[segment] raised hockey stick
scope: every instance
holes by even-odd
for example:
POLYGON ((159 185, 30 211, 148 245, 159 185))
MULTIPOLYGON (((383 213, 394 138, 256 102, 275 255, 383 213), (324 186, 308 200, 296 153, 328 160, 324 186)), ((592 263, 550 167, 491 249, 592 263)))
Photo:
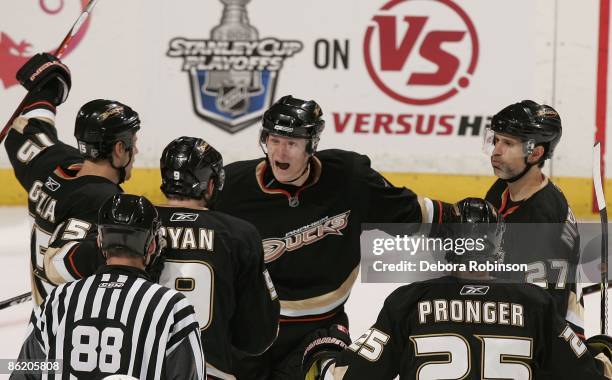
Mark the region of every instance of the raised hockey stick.
MULTIPOLYGON (((88 17, 98 0, 90 0, 86 7, 80 15, 54 53, 55 56, 59 59, 64 53, 73 38, 78 32, 81 27, 88 17)), ((8 133, 13 122, 21 112, 25 104, 28 95, 26 95, 14 112, 9 120, 0 133, 0 145, 8 133)))
POLYGON ((27 292, 27 293, 22 294, 4 301, 0 301, 0 310, 16 305, 22 303, 26 302, 31 299, 31 292, 27 292))
POLYGON ((593 155, 593 178, 595 194, 600 215, 602 232, 601 251, 601 274, 600 289, 601 293, 600 306, 600 319, 601 334, 607 334, 608 328, 608 221, 605 197, 603 189, 603 185, 601 169, 601 152, 600 143, 596 142, 594 146, 593 155))

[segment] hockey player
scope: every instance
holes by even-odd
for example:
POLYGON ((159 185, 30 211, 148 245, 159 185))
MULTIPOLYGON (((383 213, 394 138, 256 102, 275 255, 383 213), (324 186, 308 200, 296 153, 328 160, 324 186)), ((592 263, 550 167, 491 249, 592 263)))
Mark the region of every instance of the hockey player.
MULTIPOLYGON (((28 335, 19 355, 19 360, 34 360, 52 363, 63 359, 61 379, 98 379, 113 374, 129 375, 141 379, 205 379, 206 375, 198 325, 193 307, 183 294, 151 282, 143 269, 159 254, 159 219, 155 208, 146 198, 128 194, 116 194, 107 200, 99 210, 98 229, 99 248, 106 258, 106 266, 101 267, 95 275, 73 282, 61 285, 54 289, 35 313, 28 330, 28 335)), ((27 375, 14 372, 11 379, 41 379, 43 374, 27 375)))
POLYGON ((549 290, 556 302, 557 308, 577 332, 583 337, 583 309, 576 291, 576 270, 579 260, 579 235, 576 221, 565 197, 561 191, 542 171, 545 161, 552 157, 562 133, 560 116, 552 107, 527 100, 505 107, 493 117, 487 138, 493 171, 498 178, 486 195, 486 199, 499 209, 509 225, 504 245, 504 249, 508 255, 507 261, 518 261, 529 264, 528 281, 540 284, 549 290), (537 223, 531 232, 515 223, 537 223), (537 233, 533 239, 526 236, 537 233), (523 259, 529 254, 530 260, 523 259))
MULTIPOLYGON (((556 313, 554 300, 545 290, 531 284, 501 282, 493 280, 488 272, 466 271, 455 271, 453 275, 399 287, 387 298, 375 324, 352 344, 343 326, 334 326, 329 330, 317 331, 304 342, 304 370, 307 374, 306 379, 320 379, 351 380, 372 379, 383 380, 396 378, 425 380, 442 379, 582 379, 605 379, 612 366, 607 356, 599 349, 593 354, 565 321, 556 313)), ((469 251, 460 255, 449 251, 446 257, 449 262, 468 265, 471 260, 480 263, 496 263, 501 259, 500 246, 504 228, 503 219, 491 204, 481 199, 473 198, 459 202, 457 213, 463 225, 447 237, 468 237, 484 240, 484 249, 469 251)), ((609 349, 609 338, 599 337, 594 341, 609 349)))
POLYGON ((167 205, 158 207, 162 225, 162 232, 167 242, 164 252, 164 266, 160 281, 161 284, 183 292, 194 305, 201 329, 209 379, 235 379, 232 361, 232 347, 252 355, 261 354, 273 343, 278 331, 279 305, 275 289, 264 265, 261 238, 253 225, 240 219, 209 209, 224 186, 224 173, 222 155, 202 139, 190 137, 181 137, 171 142, 164 150, 160 161, 162 182, 161 189, 167 199, 167 205))
POLYGON ((18 71, 17 78, 29 92, 25 107, 7 135, 5 146, 16 177, 28 194, 28 208, 34 222, 31 237, 31 252, 32 288, 35 301, 40 304, 48 292, 57 284, 81 278, 94 273, 97 267, 105 262, 98 250, 95 241, 97 211, 106 198, 122 191, 120 184, 130 177, 134 158, 138 151, 136 147, 136 133, 140 127, 139 115, 129 107, 116 101, 106 100, 94 100, 85 104, 78 113, 75 125, 75 135, 78 145, 77 149, 60 141, 54 123, 56 108, 66 100, 71 84, 70 73, 67 67, 51 55, 45 53, 35 55, 18 71))
POLYGON ((337 323, 348 324, 343 306, 357 277, 360 258, 359 239, 361 222, 439 222, 450 216, 452 205, 421 198, 408 189, 394 187, 372 168, 368 157, 356 153, 334 149, 317 152, 317 146, 325 124, 318 103, 285 96, 264 113, 260 142, 265 158, 233 163, 226 167, 226 185, 215 208, 254 223, 263 239, 265 261, 279 296, 281 308, 280 332, 276 341, 269 351, 260 357, 246 358, 240 361, 239 379, 264 379, 268 378, 291 379, 299 374, 301 352, 296 351, 301 341, 310 331, 337 323))

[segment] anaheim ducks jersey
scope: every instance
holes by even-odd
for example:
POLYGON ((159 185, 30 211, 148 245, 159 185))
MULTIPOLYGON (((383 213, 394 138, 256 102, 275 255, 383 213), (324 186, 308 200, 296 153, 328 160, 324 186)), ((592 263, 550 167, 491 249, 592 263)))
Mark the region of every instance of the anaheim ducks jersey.
POLYGON ((161 231, 167 243, 163 253, 164 265, 159 284, 183 292, 194 306, 200 327, 209 378, 222 379, 235 379, 231 358, 232 346, 251 355, 261 354, 272 344, 278 332, 279 304, 275 290, 264 264, 261 239, 256 229, 250 223, 219 212, 201 209, 159 206, 158 210, 162 227, 161 231))
POLYGON ((554 301, 545 290, 530 284, 503 284, 494 282, 461 280, 451 277, 444 278, 417 283, 398 288, 387 298, 375 324, 336 358, 336 362, 327 371, 325 379, 346 380, 394 379, 398 375, 403 379, 431 380, 436 379, 459 379, 476 380, 485 379, 604 379, 603 365, 609 366, 609 359, 592 356, 583 342, 556 311, 554 301))
POLYGON ((559 188, 549 179, 547 184, 528 199, 517 202, 512 201, 505 181, 497 180, 486 195, 486 199, 496 207, 504 217, 507 225, 504 235, 504 248, 507 263, 518 262, 528 264, 528 273, 525 280, 539 285, 547 289, 556 302, 557 309, 580 334, 584 334, 584 322, 582 300, 577 294, 576 286, 577 280, 576 271, 580 258, 580 239, 577 223, 565 197, 559 188), (532 223, 532 226, 523 226, 524 223, 532 223))
POLYGON ((54 114, 49 108, 31 109, 16 120, 6 138, 5 146, 16 177, 22 186, 28 193, 28 210, 32 219, 31 248, 32 289, 36 303, 40 304, 49 291, 58 284, 75 280, 91 275, 105 261, 97 249, 96 240, 97 230, 96 225, 99 206, 110 196, 123 190, 104 177, 92 176, 75 177, 83 160, 77 149, 60 141, 54 126, 54 114))
POLYGON ((368 157, 355 153, 339 150, 327 150, 316 153, 311 162, 310 176, 305 185, 299 188, 276 184, 265 159, 237 162, 226 166, 226 183, 219 200, 215 205, 217 209, 246 220, 256 226, 263 240, 265 261, 279 296, 282 316, 292 318, 307 318, 312 316, 335 312, 346 300, 357 276, 360 259, 359 239, 361 222, 421 222, 421 210, 416 196, 410 189, 393 187, 378 173, 371 168, 368 157))

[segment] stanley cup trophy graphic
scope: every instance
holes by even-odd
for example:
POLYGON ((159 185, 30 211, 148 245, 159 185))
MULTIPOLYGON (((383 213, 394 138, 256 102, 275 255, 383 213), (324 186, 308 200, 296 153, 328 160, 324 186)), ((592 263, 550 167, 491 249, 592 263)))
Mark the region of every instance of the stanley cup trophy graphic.
MULTIPOLYGON (((202 87, 202 91, 208 95, 216 96, 216 105, 219 110, 235 116, 245 113, 248 109, 250 96, 256 95, 262 92, 262 71, 217 70, 210 72, 209 76, 202 87)), ((258 40, 258 31, 249 23, 246 5, 250 0, 220 0, 225 5, 220 24, 212 29, 210 39, 218 41, 251 41, 258 40)))

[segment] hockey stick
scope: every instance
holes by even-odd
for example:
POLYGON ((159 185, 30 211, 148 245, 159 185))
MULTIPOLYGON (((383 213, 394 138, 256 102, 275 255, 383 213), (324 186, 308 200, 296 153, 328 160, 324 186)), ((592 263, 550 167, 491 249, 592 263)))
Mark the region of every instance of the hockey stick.
POLYGON ((31 292, 27 292, 27 293, 22 294, 4 301, 0 301, 0 310, 25 302, 31 299, 31 292))
MULTIPOLYGON (((90 0, 86 7, 80 15, 59 46, 56 50, 54 54, 58 59, 60 59, 73 38, 77 33, 88 17, 98 0, 90 0)), ((8 133, 13 122, 21 112, 25 104, 27 97, 27 93, 21 102, 14 112, 9 120, 0 133, 0 145, 8 133)))
POLYGON ((605 197, 603 189, 603 185, 601 169, 601 152, 600 143, 596 142, 594 146, 593 155, 593 178, 595 194, 600 215, 602 232, 601 253, 601 275, 600 288, 601 292, 600 307, 600 322, 601 334, 607 334, 608 328, 608 221, 605 197))

